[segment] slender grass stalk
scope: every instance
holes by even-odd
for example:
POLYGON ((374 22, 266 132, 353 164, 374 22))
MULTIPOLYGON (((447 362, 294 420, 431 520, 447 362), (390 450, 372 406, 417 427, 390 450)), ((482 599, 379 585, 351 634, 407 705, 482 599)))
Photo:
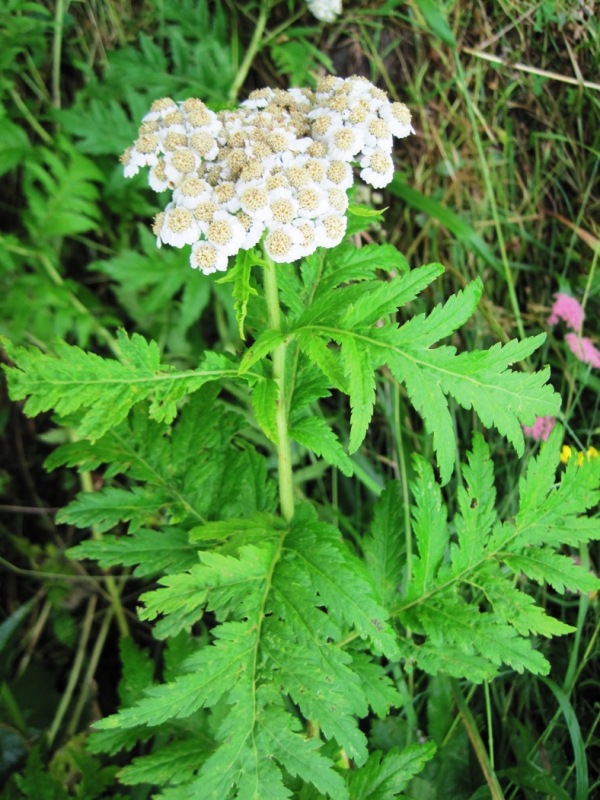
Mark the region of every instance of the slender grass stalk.
POLYGON ((53 144, 53 138, 43 127, 29 109, 27 105, 22 99, 17 91, 12 86, 9 90, 9 94, 16 107, 18 108, 37 135, 48 145, 53 144))
POLYGON ((114 616, 114 612, 112 608, 107 608, 102 624, 95 641, 85 674, 82 681, 78 698, 66 729, 67 735, 70 738, 76 733, 85 703, 88 698, 90 686, 95 673, 110 629, 110 625, 114 616))
POLYGON ((54 108, 61 108, 60 76, 61 78, 61 61, 63 34, 64 17, 68 8, 69 0, 57 0, 55 7, 54 22, 54 32, 52 52, 52 71, 51 75, 52 95, 52 100, 54 108))
POLYGON ((489 166, 479 133, 474 105, 471 97, 467 88, 465 75, 458 52, 454 50, 454 56, 456 71, 456 84, 463 95, 473 134, 473 138, 479 158, 483 178, 491 210, 507 287, 510 302, 518 332, 520 338, 525 338, 525 332, 515 288, 515 283, 507 251, 498 210, 492 178, 489 166))
POLYGON ((261 0, 259 14, 251 39, 242 62, 232 83, 229 94, 229 100, 232 104, 237 99, 239 92, 244 83, 253 63, 254 59, 261 48, 263 43, 262 40, 266 25, 271 4, 270 0, 261 0))
MULTIPOLYGON (((130 636, 129 626, 126 618, 121 600, 120 590, 115 579, 112 575, 107 574, 105 578, 107 591, 111 601, 111 606, 114 613, 121 636, 126 637, 130 636)), ((88 471, 81 472, 81 481, 82 489, 86 492, 94 492, 91 475, 88 471)), ((92 534, 92 538, 98 541, 102 539, 102 535, 94 525, 91 529, 92 534)))
MULTIPOLYGON (((273 353, 273 376, 278 388, 276 423, 278 439, 277 445, 278 463, 278 477, 281 514, 288 523, 294 515, 294 496, 290 446, 288 431, 288 414, 285 387, 285 370, 287 346, 285 342, 277 347, 273 353)), ((281 316, 275 264, 265 252, 264 275, 265 295, 270 324, 273 330, 281 330, 281 316)))
POLYGON ((492 800, 504 800, 504 795, 494 771, 492 763, 484 745, 478 730, 476 722, 462 693, 456 682, 452 683, 453 692, 459 711, 462 720, 489 788, 492 800))
POLYGON ((50 747, 52 745, 71 702, 83 665, 86 648, 90 635, 97 602, 97 595, 91 595, 88 602, 84 618, 81 627, 80 635, 77 649, 66 687, 48 732, 47 740, 50 747))
POLYGON ((492 711, 490 695, 489 681, 485 681, 483 685, 485 700, 487 729, 488 733, 488 750, 491 768, 495 770, 494 747, 494 742, 492 718, 492 711))

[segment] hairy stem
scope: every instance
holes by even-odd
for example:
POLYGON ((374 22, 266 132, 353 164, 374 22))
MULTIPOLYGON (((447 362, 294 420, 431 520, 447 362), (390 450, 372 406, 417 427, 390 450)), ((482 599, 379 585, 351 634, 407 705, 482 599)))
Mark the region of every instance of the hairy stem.
MULTIPOLYGON (((290 447, 288 432, 288 413, 285 386, 285 369, 287 345, 284 341, 273 351, 273 377, 278 388, 276 417, 279 493, 281 513, 285 520, 289 522, 293 518, 294 510, 293 484, 290 447)), ((276 266, 265 253, 264 283, 265 295, 270 325, 273 330, 281 330, 281 317, 276 272, 276 266)))

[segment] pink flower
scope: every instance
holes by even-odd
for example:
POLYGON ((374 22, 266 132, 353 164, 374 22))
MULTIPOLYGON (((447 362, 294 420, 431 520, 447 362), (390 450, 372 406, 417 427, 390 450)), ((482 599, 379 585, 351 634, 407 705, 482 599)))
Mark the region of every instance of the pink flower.
POLYGON ((584 311, 580 303, 574 298, 559 292, 554 295, 555 301, 552 307, 550 316, 547 321, 548 325, 554 325, 561 319, 576 333, 580 332, 585 315, 584 311))
POLYGON ((556 423, 556 419, 551 416, 538 417, 532 427, 523 426, 523 431, 525 435, 530 437, 537 441, 546 441, 553 429, 556 423))
POLYGON ((572 353, 581 361, 585 364, 588 364, 595 368, 600 368, 600 352, 588 337, 579 337, 574 333, 570 333, 565 335, 565 339, 572 353))

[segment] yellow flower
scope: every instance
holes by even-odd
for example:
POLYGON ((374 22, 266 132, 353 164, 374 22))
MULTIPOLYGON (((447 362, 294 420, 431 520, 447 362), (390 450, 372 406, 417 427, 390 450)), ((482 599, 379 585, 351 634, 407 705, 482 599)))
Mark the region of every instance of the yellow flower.
MULTIPOLYGON (((591 445, 586 452, 580 451, 576 453, 576 460, 577 466, 581 466, 584 462, 584 460, 589 460, 598 458, 598 450, 591 445)), ((560 460, 564 465, 570 460, 573 454, 572 448, 568 445, 563 445, 560 455, 560 460)))
POLYGON ((571 457, 572 453, 571 447, 567 445, 563 445, 560 455, 560 461, 565 464, 568 462, 571 457))

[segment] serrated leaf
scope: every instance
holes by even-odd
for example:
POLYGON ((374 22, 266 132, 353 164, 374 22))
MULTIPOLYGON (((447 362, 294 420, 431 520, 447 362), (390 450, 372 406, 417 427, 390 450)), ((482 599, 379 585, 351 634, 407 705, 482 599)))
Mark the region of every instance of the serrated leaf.
POLYGON ((348 784, 352 800, 393 800, 408 784, 412 777, 420 772, 428 761, 435 755, 437 749, 433 741, 422 744, 413 744, 401 751, 396 748, 392 748, 384 755, 380 752, 372 753, 367 762, 362 768, 354 772, 349 773, 348 784))
POLYGON ((529 547, 527 551, 517 555, 507 555, 503 560, 516 574, 522 572, 529 578, 541 584, 548 583, 557 591, 563 594, 564 590, 589 592, 596 591, 600 588, 600 579, 575 562, 573 558, 555 553, 541 547, 529 547))
POLYGON ((117 345, 120 361, 104 358, 63 343, 56 344, 55 355, 44 354, 35 348, 20 348, 5 340, 3 345, 16 366, 4 368, 7 375, 12 398, 18 400, 28 398, 23 410, 31 416, 53 409, 59 414, 67 415, 80 410, 85 411, 78 431, 81 436, 96 439, 123 420, 134 405, 142 400, 151 399, 149 414, 154 420, 172 422, 177 412, 177 402, 186 395, 197 390, 208 382, 236 375, 235 365, 226 357, 213 353, 205 354, 201 368, 180 372, 161 364, 157 345, 134 333, 131 338, 121 330, 118 335, 117 345))
POLYGON ((432 467, 422 457, 414 456, 416 475, 412 485, 415 502, 413 513, 414 523, 413 530, 418 546, 419 556, 413 560, 413 574, 411 594, 421 595, 427 592, 433 581, 448 546, 449 536, 446 512, 439 487, 435 480, 432 467))
POLYGON ((290 428, 289 433, 290 438, 311 450, 317 455, 322 457, 331 465, 338 468, 345 475, 349 477, 353 474, 352 462, 344 450, 337 437, 325 420, 319 417, 314 416, 300 419, 290 428))
POLYGON ((216 613, 219 620, 229 616, 245 618, 252 615, 252 604, 255 600, 261 585, 266 581, 273 556, 274 545, 266 541, 259 547, 251 545, 242 546, 237 557, 211 552, 201 552, 197 555, 201 563, 191 567, 187 572, 165 576, 159 580, 159 588, 142 595, 141 599, 144 605, 140 612, 140 618, 151 621, 159 616, 164 617, 155 627, 155 636, 162 638, 175 636, 183 629, 189 630, 193 624, 202 617, 205 609, 216 613))
POLYGON ((437 277, 445 272, 441 264, 431 264, 413 270, 388 282, 369 282, 364 286, 360 297, 343 314, 340 321, 344 327, 354 328, 360 325, 371 325, 376 323, 387 315, 395 313, 397 309, 411 301, 437 277))
POLYGON ((335 800, 346 800, 348 793, 343 779, 340 774, 334 771, 332 762, 318 752, 319 744, 318 740, 306 738, 293 730, 298 726, 291 715, 273 711, 265 711, 259 720, 259 731, 267 747, 292 776, 298 776, 315 786, 317 790, 335 800))
POLYGON ((375 401, 375 382, 373 364, 368 350, 363 343, 348 335, 342 339, 342 360, 349 393, 351 410, 351 430, 348 448, 350 453, 356 452, 363 440, 370 422, 375 401))
POLYGON ((200 708, 213 706, 225 692, 230 692, 235 679, 251 667, 250 662, 255 646, 255 633, 248 623, 231 622, 220 626, 218 630, 219 637, 214 644, 203 649, 194 659, 194 673, 183 675, 171 683, 149 688, 142 699, 134 706, 98 721, 94 727, 99 730, 123 729, 144 725, 157 726, 169 719, 184 719, 200 708))
POLYGON ((57 513, 57 522, 61 524, 72 524, 80 528, 95 526, 100 532, 109 530, 121 522, 130 522, 129 530, 132 534, 158 513, 165 503, 166 497, 158 493, 153 496, 145 487, 134 487, 130 489, 123 489, 116 487, 105 487, 98 492, 82 492, 65 508, 57 513))
POLYGON ((258 337, 258 338, 245 354, 240 365, 240 373, 242 374, 247 371, 255 364, 261 360, 286 339, 286 334, 278 330, 268 329, 258 337))
POLYGON ((257 290, 250 284, 251 273, 252 267, 261 262, 256 257, 252 250, 240 250, 238 252, 234 266, 228 270, 225 276, 217 281, 221 283, 232 282, 233 286, 234 309, 236 314, 240 339, 245 340, 244 324, 246 318, 249 299, 253 295, 257 295, 257 290))
POLYGON ((190 739, 165 743, 161 744, 160 749, 150 754, 134 758, 131 763, 124 767, 119 774, 120 781, 127 785, 133 785, 141 783, 151 783, 157 785, 171 785, 188 782, 188 778, 211 753, 210 743, 197 736, 190 739))
POLYGON ((398 655, 398 648, 394 634, 386 622, 387 614, 376 602, 374 588, 363 565, 344 545, 335 528, 310 518, 307 511, 298 511, 286 540, 286 547, 294 552, 305 565, 319 593, 333 614, 356 628, 360 635, 370 638, 387 657, 393 659, 398 655))
POLYGON ((180 572, 197 563, 197 549, 190 545, 187 531, 175 528, 167 527, 159 531, 142 529, 129 536, 103 536, 101 540, 89 540, 69 549, 66 554, 69 558, 97 560, 102 567, 108 567, 120 564, 124 566, 135 566, 133 574, 140 577, 155 575, 162 572, 180 572))
POLYGON ((352 669, 358 673, 368 702, 376 716, 382 719, 386 717, 391 707, 398 708, 404 706, 404 700, 383 668, 364 653, 352 653, 352 669))
POLYGON ((277 413, 278 387, 274 380, 270 379, 264 379, 257 381, 253 388, 251 399, 254 413, 257 421, 263 431, 271 441, 277 444, 278 440, 277 425, 276 417, 277 413))
POLYGON ((375 585, 379 601, 384 607, 389 608, 398 596, 398 590, 403 579, 404 565, 402 555, 405 548, 404 511, 401 501, 399 483, 390 482, 378 500, 374 510, 374 517, 371 528, 371 535, 365 538, 363 546, 367 568, 375 585))

